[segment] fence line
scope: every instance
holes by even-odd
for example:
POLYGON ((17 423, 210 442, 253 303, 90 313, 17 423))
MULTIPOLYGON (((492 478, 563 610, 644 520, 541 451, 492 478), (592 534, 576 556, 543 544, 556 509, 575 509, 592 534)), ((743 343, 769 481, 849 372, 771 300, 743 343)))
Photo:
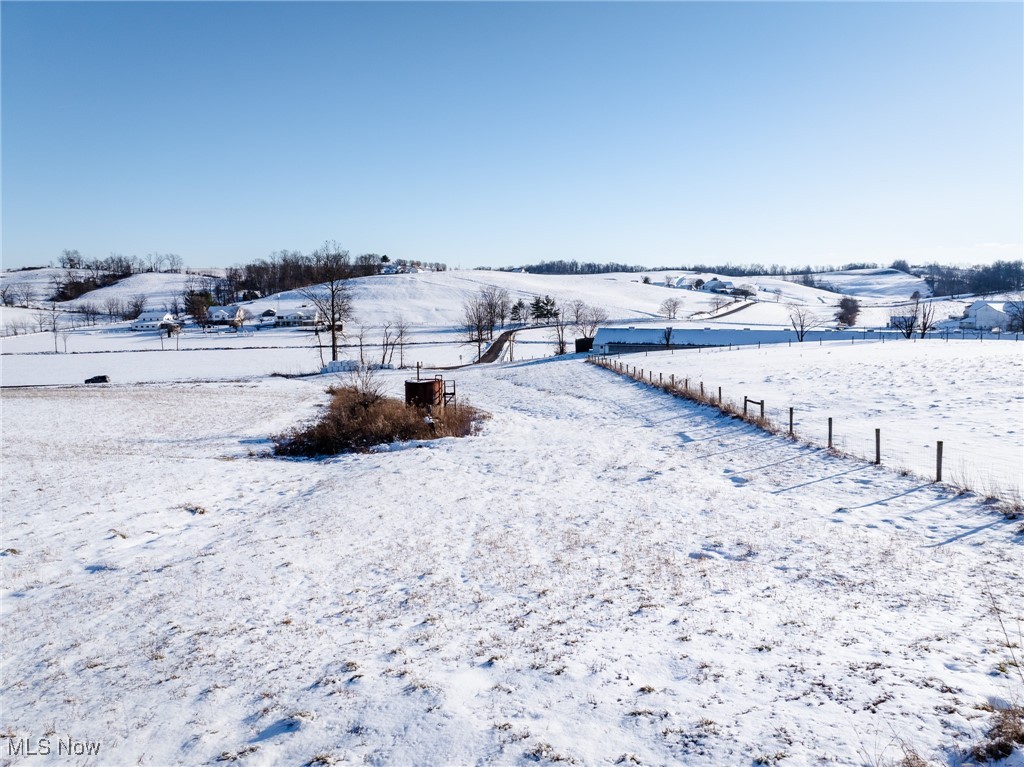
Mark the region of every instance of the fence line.
POLYGON ((710 387, 703 381, 694 381, 687 377, 677 379, 675 374, 653 376, 653 371, 627 364, 606 355, 592 355, 587 358, 588 362, 672 395, 715 408, 725 414, 743 421, 770 433, 801 441, 806 444, 825 447, 832 452, 865 460, 877 465, 885 465, 903 475, 915 475, 936 482, 946 484, 956 490, 973 492, 1012 503, 1020 503, 1021 485, 978 476, 962 458, 959 462, 952 461, 943 441, 939 440, 925 454, 921 451, 910 461, 910 454, 889 447, 881 429, 876 427, 871 435, 840 434, 835 431, 833 418, 828 416, 826 429, 820 436, 812 430, 802 429, 798 435, 794 425, 794 408, 766 408, 765 400, 755 400, 743 395, 742 404, 723 397, 722 386, 710 387), (758 406, 756 410, 751 410, 750 405, 758 406))

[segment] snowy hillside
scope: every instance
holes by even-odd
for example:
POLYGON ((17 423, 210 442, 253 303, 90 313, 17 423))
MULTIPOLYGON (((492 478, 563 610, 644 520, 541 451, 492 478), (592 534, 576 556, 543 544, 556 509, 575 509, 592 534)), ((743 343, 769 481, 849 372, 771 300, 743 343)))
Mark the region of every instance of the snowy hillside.
POLYGON ((864 269, 822 273, 813 275, 814 281, 826 284, 847 295, 873 298, 886 297, 898 300, 908 300, 916 291, 923 297, 931 296, 931 292, 925 280, 895 269, 881 268, 883 269, 864 269))

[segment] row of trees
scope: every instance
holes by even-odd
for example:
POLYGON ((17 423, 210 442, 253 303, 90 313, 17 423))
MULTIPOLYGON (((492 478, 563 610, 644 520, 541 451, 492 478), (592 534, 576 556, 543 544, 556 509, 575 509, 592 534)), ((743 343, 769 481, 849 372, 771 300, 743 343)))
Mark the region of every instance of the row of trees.
POLYGON ((922 275, 935 296, 955 296, 965 294, 979 294, 1018 291, 1024 289, 1024 262, 1019 261, 997 261, 990 265, 977 266, 968 268, 935 264, 928 265, 922 275))
POLYGON ((76 249, 64 249, 58 261, 58 267, 66 269, 87 271, 97 275, 107 273, 127 275, 142 272, 183 272, 184 264, 181 256, 171 253, 150 253, 143 257, 112 254, 105 258, 86 258, 76 249))
POLYGON ((493 339, 495 332, 505 328, 507 322, 514 326, 521 326, 531 321, 536 324, 551 326, 557 354, 566 354, 568 331, 574 330, 584 337, 593 337, 598 326, 608 320, 608 314, 603 308, 592 306, 579 299, 571 300, 560 305, 549 295, 535 297, 529 304, 522 297, 513 303, 509 292, 504 288, 489 286, 483 288, 475 295, 465 301, 463 308, 463 326, 467 342, 477 345, 477 357, 481 357, 483 344, 493 339))
MULTIPOLYGON (((264 296, 281 292, 300 289, 317 281, 317 273, 322 267, 321 248, 308 254, 297 251, 282 250, 244 265, 232 267, 226 271, 225 278, 234 290, 242 294, 250 292, 264 296)), ((347 251, 342 251, 344 255, 339 267, 343 268, 347 278, 368 276, 380 274, 388 264, 398 268, 422 268, 434 271, 447 271, 446 264, 439 262, 426 262, 398 259, 392 262, 388 256, 371 253, 351 257, 347 251)))
MULTIPOLYGON (((883 268, 878 263, 854 262, 835 267, 830 265, 791 267, 775 264, 767 265, 756 263, 746 265, 697 263, 687 266, 657 267, 653 269, 641 266, 616 263, 600 263, 557 260, 545 261, 520 268, 530 273, 545 274, 595 274, 611 272, 682 271, 712 273, 735 277, 756 276, 775 276, 793 280, 809 286, 832 289, 830 285, 814 276, 839 270, 872 269, 883 268)), ((969 267, 949 266, 934 263, 914 268, 904 259, 898 259, 888 267, 911 274, 919 274, 927 283, 935 296, 952 296, 1016 291, 1024 288, 1024 261, 998 261, 990 265, 978 265, 969 267)))
MULTIPOLYGON (((653 268, 637 265, 631 265, 613 262, 602 263, 588 262, 579 262, 575 260, 546 261, 521 267, 506 267, 503 271, 521 270, 536 274, 597 274, 617 272, 630 273, 649 271, 680 271, 714 273, 729 276, 798 276, 837 271, 836 267, 830 265, 814 267, 809 265, 800 267, 789 267, 778 264, 765 265, 758 263, 739 265, 728 262, 724 264, 710 264, 698 263, 687 266, 661 266, 653 268)), ((880 268, 878 264, 856 262, 842 265, 839 270, 880 268)))

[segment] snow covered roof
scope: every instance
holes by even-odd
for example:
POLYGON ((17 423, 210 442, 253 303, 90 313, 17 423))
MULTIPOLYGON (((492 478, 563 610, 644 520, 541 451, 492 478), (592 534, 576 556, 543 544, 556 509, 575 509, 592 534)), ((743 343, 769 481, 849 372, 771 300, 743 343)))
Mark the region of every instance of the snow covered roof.
POLYGON ((211 306, 207 308, 207 316, 215 316, 221 314, 225 316, 235 317, 241 309, 236 305, 231 305, 227 306, 211 306))
POLYGON ((974 312, 981 308, 986 307, 1003 313, 1007 313, 1007 302, 979 300, 975 300, 968 308, 969 311, 974 312))

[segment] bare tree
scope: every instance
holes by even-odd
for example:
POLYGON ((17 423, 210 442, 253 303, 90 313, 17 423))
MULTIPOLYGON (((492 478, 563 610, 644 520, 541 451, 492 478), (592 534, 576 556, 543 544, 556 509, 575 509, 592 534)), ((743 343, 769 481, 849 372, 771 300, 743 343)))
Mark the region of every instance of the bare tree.
POLYGON ((606 322, 609 317, 608 312, 604 309, 599 307, 587 306, 581 317, 579 322, 576 326, 583 337, 590 338, 594 337, 598 326, 606 322))
POLYGON ((119 319, 124 312, 124 308, 121 299, 116 296, 112 295, 106 298, 103 303, 103 308, 112 322, 119 319))
POLYGON ((485 313, 488 338, 493 338, 493 332, 496 327, 503 328, 510 315, 512 304, 509 292, 503 288, 495 286, 486 286, 480 290, 479 299, 485 313))
POLYGON ((675 319, 682 303, 678 298, 668 298, 660 304, 659 312, 667 318, 670 319, 675 319))
POLYGON ((1005 303, 1004 307, 1009 319, 1007 329, 1011 332, 1019 333, 1024 331, 1024 290, 1011 293, 1005 303))
POLYGON ((15 303, 14 285, 10 283, 0 285, 0 302, 5 306, 11 306, 15 303))
POLYGON ((918 303, 918 312, 919 318, 918 331, 921 338, 924 338, 927 332, 931 331, 935 326, 935 305, 931 302, 918 303))
POLYGON ((562 355, 567 353, 566 329, 571 325, 569 319, 564 311, 556 305, 552 310, 549 320, 552 329, 551 333, 556 345, 556 355, 562 355))
POLYGON ((382 327, 382 347, 381 366, 384 367, 391 364, 396 346, 398 342, 398 332, 393 321, 385 321, 382 327))
POLYGON ((580 299, 573 299, 563 305, 562 310, 570 324, 578 328, 583 322, 588 306, 585 302, 580 299))
POLYGON ((16 295, 19 300, 22 307, 28 308, 29 304, 35 300, 36 296, 35 288, 31 284, 24 282, 16 285, 15 290, 16 295))
POLYGON ((87 324, 95 325, 101 312, 100 308, 97 304, 90 302, 84 302, 79 305, 79 311, 84 317, 87 324))
POLYGON ((489 337, 491 330, 488 308, 485 301, 479 295, 465 301, 463 308, 463 327, 465 342, 477 345, 477 360, 482 354, 482 345, 489 337))
POLYGON ((716 311, 716 312, 731 302, 729 299, 722 295, 718 294, 712 298, 712 311, 716 311))
POLYGON ((666 348, 670 347, 672 343, 673 332, 673 328, 670 327, 666 327, 663 332, 663 340, 666 348))
POLYGON ((348 251, 342 249, 332 240, 313 253, 314 271, 319 284, 297 291, 314 305, 328 325, 331 336, 332 361, 338 360, 338 340, 344 329, 344 322, 352 318, 353 312, 351 293, 347 280, 351 274, 351 266, 348 251))
POLYGON ((365 338, 368 330, 367 326, 361 324, 356 327, 356 338, 359 351, 360 367, 364 367, 366 365, 365 356, 365 338))
POLYGON ((40 312, 43 322, 40 327, 41 331, 48 330, 53 334, 54 340, 55 353, 58 353, 58 332, 60 328, 60 310, 56 303, 51 301, 46 309, 40 312))
POLYGON ((918 315, 916 307, 908 313, 907 310, 893 309, 890 315, 889 325, 900 332, 906 338, 911 338, 916 332, 918 325, 918 315))
POLYGON ((406 342, 409 331, 409 323, 401 313, 394 321, 394 326, 396 333, 396 340, 398 345, 400 357, 399 367, 404 369, 404 346, 406 342))
POLYGON ((123 318, 127 320, 136 319, 145 309, 147 298, 146 294, 135 294, 129 297, 127 303, 124 307, 123 318))
POLYGON ((184 263, 182 257, 177 254, 167 254, 165 258, 167 263, 167 270, 170 272, 178 273, 182 272, 184 263))
POLYGON ((798 342, 803 342, 808 332, 814 328, 821 325, 821 319, 807 307, 799 304, 789 304, 789 317, 791 325, 796 333, 798 342))
POLYGON ((923 338, 927 332, 935 327, 935 309, 933 304, 929 302, 922 303, 919 293, 915 292, 914 303, 907 309, 893 309, 890 318, 890 326, 896 329, 906 338, 911 338, 917 333, 923 338))

